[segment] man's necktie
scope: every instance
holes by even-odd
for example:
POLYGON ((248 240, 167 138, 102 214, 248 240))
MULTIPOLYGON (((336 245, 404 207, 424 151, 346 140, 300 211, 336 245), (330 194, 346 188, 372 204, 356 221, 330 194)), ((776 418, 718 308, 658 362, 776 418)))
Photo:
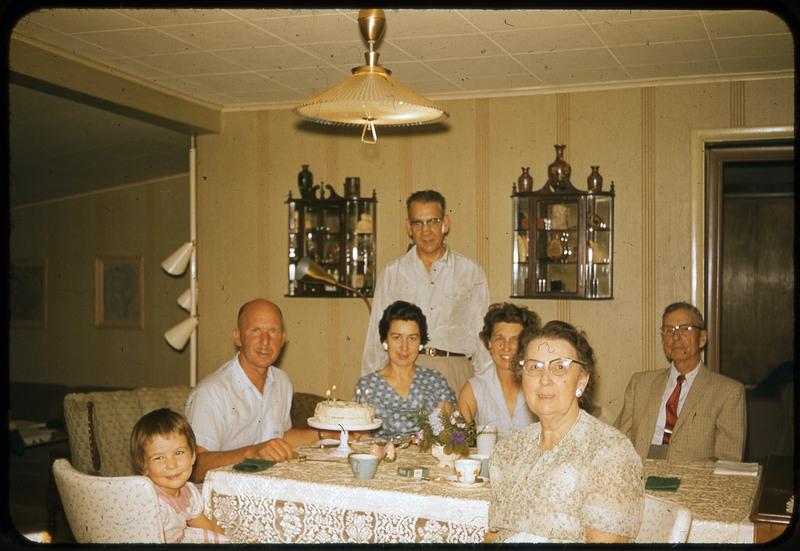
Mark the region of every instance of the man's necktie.
POLYGON ((685 379, 685 375, 680 374, 677 379, 677 383, 675 388, 666 403, 666 423, 663 437, 662 444, 668 444, 672 433, 673 428, 677 420, 677 410, 682 384, 685 379))

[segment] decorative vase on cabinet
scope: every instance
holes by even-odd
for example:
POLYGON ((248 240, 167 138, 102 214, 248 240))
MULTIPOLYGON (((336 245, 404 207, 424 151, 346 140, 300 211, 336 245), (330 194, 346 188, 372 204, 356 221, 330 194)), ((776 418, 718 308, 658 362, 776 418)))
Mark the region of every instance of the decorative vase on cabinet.
MULTIPOLYGON (((613 181, 609 191, 603 192, 599 182, 592 190, 581 191, 573 187, 569 180, 569 170, 561 167, 553 172, 554 176, 539 190, 529 192, 514 190, 512 194, 513 217, 512 298, 581 299, 613 299, 613 229, 615 192, 613 181)), ((563 160, 563 146, 556 146, 558 157, 563 160)))
POLYGON ((356 293, 338 286, 321 283, 310 283, 294 281, 297 263, 307 255, 337 282, 352 288, 367 297, 373 296, 376 252, 375 230, 377 219, 375 190, 371 197, 359 197, 352 184, 356 178, 348 178, 350 197, 340 197, 330 185, 313 186, 311 195, 296 199, 289 192, 288 205, 288 296, 301 297, 359 297, 356 293))

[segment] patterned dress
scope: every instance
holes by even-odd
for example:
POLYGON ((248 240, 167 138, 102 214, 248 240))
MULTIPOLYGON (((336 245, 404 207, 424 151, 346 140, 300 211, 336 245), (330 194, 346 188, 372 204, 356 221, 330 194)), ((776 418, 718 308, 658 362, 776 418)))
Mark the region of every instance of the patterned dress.
POLYGON ((492 497, 489 509, 489 527, 499 532, 495 542, 501 542, 521 532, 544 538, 551 542, 586 542, 586 527, 632 539, 638 534, 644 507, 643 464, 628 438, 617 430, 581 410, 577 422, 555 447, 549 450, 541 450, 538 445, 542 424, 536 423, 515 432, 497 444, 490 458, 490 474, 492 497))
POLYGON ((180 490, 180 495, 177 497, 166 494, 159 486, 155 486, 156 492, 159 498, 160 513, 167 543, 225 543, 229 541, 226 535, 200 528, 188 527, 187 522, 200 516, 205 510, 200 492, 191 482, 187 482, 180 490))
MULTIPOLYGON (((383 378, 377 371, 359 379, 355 388, 361 390, 359 399, 363 400, 367 390, 369 390, 369 402, 375 409, 376 418, 383 420, 382 427, 374 432, 373 436, 381 438, 404 437, 419 432, 422 428, 417 424, 415 415, 421 408, 424 400, 426 407, 431 411, 440 401, 456 403, 456 397, 443 375, 436 371, 416 365, 414 374, 407 399, 403 399, 383 378)), ((353 401, 357 400, 359 396, 354 389, 353 401)))

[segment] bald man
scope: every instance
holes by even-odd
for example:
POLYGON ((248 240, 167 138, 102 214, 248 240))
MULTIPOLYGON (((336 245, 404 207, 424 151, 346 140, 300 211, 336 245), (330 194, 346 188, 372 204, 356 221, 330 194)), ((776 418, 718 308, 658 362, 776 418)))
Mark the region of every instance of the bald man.
POLYGON ((287 375, 273 365, 280 355, 286 337, 281 310, 274 304, 264 299, 256 299, 245 304, 240 308, 233 337, 239 351, 234 358, 212 373, 203 378, 189 396, 186 405, 186 416, 195 434, 197 442, 197 456, 192 479, 198 482, 203 481, 208 470, 241 462, 246 458, 285 461, 298 455, 292 448, 311 444, 323 437, 339 438, 338 432, 309 429, 295 429, 291 427, 290 411, 292 400, 292 385, 287 375))

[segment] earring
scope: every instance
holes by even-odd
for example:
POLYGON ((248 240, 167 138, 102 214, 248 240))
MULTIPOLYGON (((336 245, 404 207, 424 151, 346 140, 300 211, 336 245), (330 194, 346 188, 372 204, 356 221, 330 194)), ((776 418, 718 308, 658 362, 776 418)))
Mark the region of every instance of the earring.
POLYGON ((424 347, 421 343, 418 348, 420 352, 424 349, 424 347))
POLYGON ((580 389, 577 389, 575 393, 576 395, 576 397, 580 398, 582 396, 583 392, 583 390, 579 388, 580 389))
POLYGON ((382 345, 383 349, 386 351, 388 351, 388 344, 387 342, 383 342, 382 345))

